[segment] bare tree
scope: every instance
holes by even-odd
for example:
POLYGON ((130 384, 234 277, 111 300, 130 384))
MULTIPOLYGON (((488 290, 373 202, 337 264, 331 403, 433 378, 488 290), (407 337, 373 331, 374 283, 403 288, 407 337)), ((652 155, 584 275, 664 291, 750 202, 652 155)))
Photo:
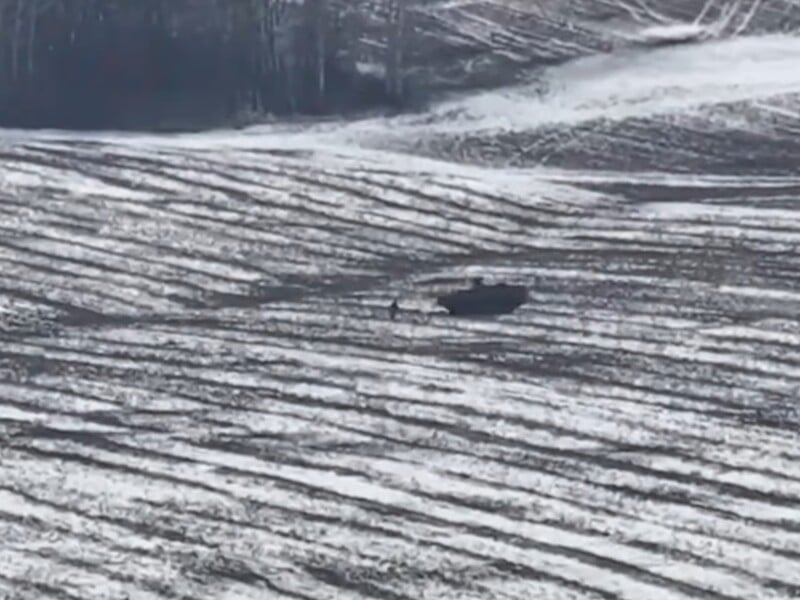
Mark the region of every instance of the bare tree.
POLYGON ((26 56, 26 74, 28 78, 34 78, 36 67, 36 58, 39 50, 37 42, 38 26, 40 19, 49 12, 57 8, 57 0, 28 0, 27 4, 28 10, 26 22, 27 36, 25 52, 26 56))
POLYGON ((313 102, 318 109, 322 106, 325 97, 327 84, 326 79, 326 69, 328 46, 329 0, 304 0, 301 13, 302 23, 297 24, 304 33, 303 45, 294 44, 293 52, 298 54, 298 60, 294 63, 306 71, 305 76, 309 82, 313 82, 313 102))
POLYGON ((22 33, 24 25, 24 5, 23 0, 17 0, 13 18, 13 24, 11 36, 11 78, 12 82, 18 82, 20 73, 20 56, 22 41, 22 33))
POLYGON ((6 49, 4 43, 7 38, 6 27, 7 15, 10 11, 12 0, 0 0, 0 86, 2 86, 3 80, 5 78, 6 56, 6 49))
POLYGON ((328 0, 312 0, 313 4, 313 25, 315 37, 315 66, 316 78, 318 102, 321 104, 324 100, 326 91, 326 81, 325 74, 327 58, 326 54, 327 50, 328 0))
POLYGON ((406 0, 388 0, 387 27, 387 37, 385 63, 386 79, 386 90, 388 95, 395 100, 401 100, 405 94, 404 85, 404 58, 406 42, 406 27, 407 9, 406 0))

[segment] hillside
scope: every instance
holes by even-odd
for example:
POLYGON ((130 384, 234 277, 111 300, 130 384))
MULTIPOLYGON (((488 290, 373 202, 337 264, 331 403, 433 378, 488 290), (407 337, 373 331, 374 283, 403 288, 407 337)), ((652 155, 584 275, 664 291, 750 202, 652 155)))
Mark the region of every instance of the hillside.
MULTIPOLYGON (((598 1, 580 0, 565 2, 554 0, 418 0, 410 3, 410 48, 407 68, 419 84, 458 88, 465 85, 482 85, 507 84, 520 77, 530 76, 531 67, 548 65, 629 45, 641 31, 653 26, 694 22, 699 17, 702 24, 725 24, 720 34, 792 31, 800 16, 800 6, 790 0, 758 0, 742 2, 700 2, 696 0, 677 0, 667 3, 640 2, 631 0, 598 1)), ((381 36, 367 36, 360 47, 363 56, 371 56, 376 62, 381 53, 368 50, 382 48, 381 36)), ((361 17, 372 14, 373 30, 379 30, 384 12, 359 10, 361 17)))
MULTIPOLYGON (((800 351, 800 253, 800 157, 795 134, 800 95, 798 17, 790 3, 737 3, 718 39, 660 48, 636 46, 592 31, 621 31, 639 39, 654 17, 639 22, 619 5, 537 3, 536 24, 517 45, 515 84, 469 92, 465 83, 423 112, 361 118, 281 121, 256 127, 181 135, 0 130, 0 595, 17 600, 315 599, 466 600, 787 600, 800 597, 800 351), (531 299, 513 314, 491 319, 452 319, 435 306, 434 297, 477 276, 529 286, 531 299), (402 309, 394 322, 386 309, 396 296, 402 309)), ((451 61, 453 81, 508 52, 522 2, 428 3, 430 35, 419 53, 475 47, 451 61)), ((702 3, 675 2, 673 18, 700 14, 702 3)))

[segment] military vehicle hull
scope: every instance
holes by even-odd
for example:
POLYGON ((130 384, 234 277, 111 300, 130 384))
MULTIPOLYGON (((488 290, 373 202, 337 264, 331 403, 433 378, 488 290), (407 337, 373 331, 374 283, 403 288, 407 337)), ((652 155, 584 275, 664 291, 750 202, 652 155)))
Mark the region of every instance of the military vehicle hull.
POLYGON ((487 286, 480 286, 443 295, 437 296, 437 304, 445 308, 450 315, 464 316, 469 315, 494 315, 510 313, 528 300, 528 291, 524 286, 501 284, 487 286))

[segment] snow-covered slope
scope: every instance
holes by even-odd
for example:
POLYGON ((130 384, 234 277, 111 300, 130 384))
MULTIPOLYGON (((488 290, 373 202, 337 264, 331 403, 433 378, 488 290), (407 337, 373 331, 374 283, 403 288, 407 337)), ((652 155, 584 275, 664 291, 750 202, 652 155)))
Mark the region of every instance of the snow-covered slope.
MULTIPOLYGON (((531 67, 559 63, 579 57, 631 46, 681 34, 685 38, 688 32, 716 38, 725 38, 741 34, 787 33, 794 31, 800 19, 800 5, 793 0, 672 0, 666 3, 649 0, 425 0, 410 1, 409 29, 413 32, 413 45, 408 55, 412 73, 424 86, 440 84, 457 87, 465 83, 481 85, 503 81, 510 82, 528 72, 531 67)), ((381 60, 381 36, 365 35, 361 40, 363 59, 381 60)), ((365 5, 358 12, 362 15, 373 14, 376 21, 372 30, 378 32, 383 15, 382 11, 370 12, 369 8, 379 4, 372 0, 355 0, 365 5)))
POLYGON ((467 599, 788 599, 800 596, 800 351, 800 254, 800 173, 796 137, 799 47, 793 36, 773 33, 656 50, 627 48, 554 66, 532 84, 448 100, 424 115, 177 136, 2 132, 0 159, 0 595, 18 599, 314 598, 467 599), (482 320, 451 319, 434 308, 433 296, 476 275, 530 285, 531 301, 512 315, 482 320), (396 295, 403 311, 390 322, 386 308, 396 295))

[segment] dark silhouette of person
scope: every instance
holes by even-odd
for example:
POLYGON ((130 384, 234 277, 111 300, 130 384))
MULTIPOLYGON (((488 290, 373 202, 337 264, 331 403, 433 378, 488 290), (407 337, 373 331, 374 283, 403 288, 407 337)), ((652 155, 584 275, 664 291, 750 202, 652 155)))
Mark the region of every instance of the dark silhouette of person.
POLYGON ((399 307, 398 302, 396 297, 392 302, 389 307, 389 316, 391 320, 394 320, 399 310, 399 307))

